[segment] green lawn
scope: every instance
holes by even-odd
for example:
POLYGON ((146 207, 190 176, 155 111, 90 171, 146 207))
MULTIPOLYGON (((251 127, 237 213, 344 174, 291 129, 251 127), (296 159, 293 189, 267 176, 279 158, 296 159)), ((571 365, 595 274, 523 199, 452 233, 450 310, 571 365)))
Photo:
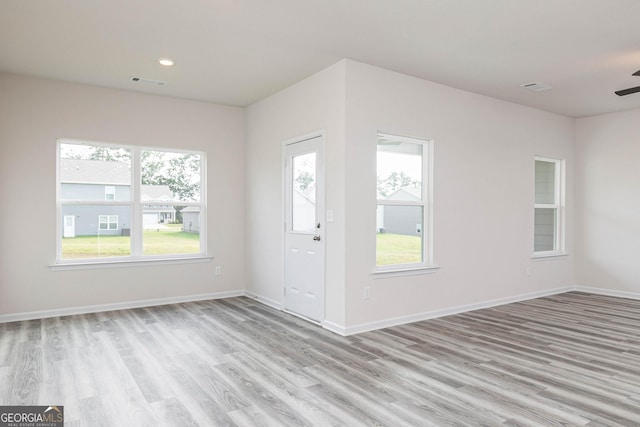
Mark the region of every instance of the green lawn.
MULTIPOLYGON (((73 238, 62 238, 62 259, 110 257, 125 256, 130 255, 130 236, 80 236, 73 238)), ((144 230, 143 235, 143 255, 182 254, 200 253, 199 234, 193 233, 186 233, 181 231, 182 224, 168 224, 158 230, 144 230)))
MULTIPOLYGON (((130 255, 130 236, 79 236, 74 238, 62 238, 63 259, 72 259, 126 256, 130 255)), ((199 235, 194 233, 186 233, 181 231, 181 224, 169 224, 158 230, 145 230, 143 234, 143 251, 145 255, 183 254, 200 253, 199 235)), ((422 262, 421 237, 385 233, 377 235, 377 265, 381 266, 396 264, 417 263, 422 262)))
POLYGON ((385 233, 377 233, 376 260, 376 264, 379 266, 398 264, 417 263, 422 262, 422 251, 421 238, 418 236, 413 236, 385 233))

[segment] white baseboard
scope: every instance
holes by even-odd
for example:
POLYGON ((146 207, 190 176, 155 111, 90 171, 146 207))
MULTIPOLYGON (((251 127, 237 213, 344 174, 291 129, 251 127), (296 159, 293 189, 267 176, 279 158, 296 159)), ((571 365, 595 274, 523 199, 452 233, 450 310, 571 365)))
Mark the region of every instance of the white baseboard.
POLYGON ((255 300, 261 303, 277 310, 282 311, 283 309, 283 305, 282 303, 260 295, 254 293, 249 291, 245 291, 244 296, 255 300))
POLYGON ((345 327, 329 321, 324 320, 321 324, 323 328, 342 336, 347 336, 347 332, 345 327))
POLYGON ((590 287, 582 286, 576 286, 572 289, 575 291, 595 294, 600 295, 616 297, 632 299, 640 300, 640 293, 634 292, 620 291, 608 289, 590 287))
POLYGON ((547 296, 568 292, 574 290, 574 286, 568 286, 549 290, 524 294, 505 298, 490 300, 482 302, 443 309, 413 314, 414 315, 404 316, 350 326, 345 328, 335 325, 340 329, 332 331, 346 336, 389 327, 431 319, 486 308, 547 296))
POLYGON ((131 301, 117 303, 66 308, 49 310, 0 315, 0 323, 48 318, 62 316, 102 312, 109 311, 128 309, 189 302, 216 299, 236 297, 245 295, 245 291, 228 291, 222 292, 173 297, 160 298, 154 299, 131 301))
MULTIPOLYGON (((569 286, 549 290, 524 294, 439 310, 430 311, 365 323, 347 327, 326 320, 320 323, 323 328, 340 335, 347 336, 374 330, 471 311, 486 308, 552 295, 573 291, 640 300, 640 293, 629 292, 581 286, 569 286)), ((75 307, 41 311, 0 315, 0 323, 82 314, 146 307, 197 301, 245 296, 277 310, 282 311, 283 307, 282 303, 248 291, 229 291, 223 292, 133 301, 109 304, 75 307)))
MULTIPOLYGON (((250 291, 245 291, 245 296, 279 311, 284 311, 284 312, 297 317, 300 317, 311 322, 312 323, 316 323, 294 313, 285 310, 283 304, 280 302, 261 296, 250 291)), ((339 335, 346 336, 345 329, 342 325, 339 325, 329 321, 324 320, 324 321, 317 323, 324 328, 339 335)))

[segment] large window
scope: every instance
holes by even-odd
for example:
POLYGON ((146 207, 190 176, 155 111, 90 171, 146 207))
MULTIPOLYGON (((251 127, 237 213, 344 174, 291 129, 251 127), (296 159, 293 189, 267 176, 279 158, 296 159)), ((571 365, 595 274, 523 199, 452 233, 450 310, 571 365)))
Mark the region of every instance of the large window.
POLYGON ((564 219, 564 160, 535 157, 535 193, 534 216, 534 255, 539 256, 550 256, 564 253, 564 229, 563 225, 564 219))
POLYGON ((377 145, 377 206, 376 267, 378 271, 422 268, 432 264, 431 237, 429 191, 430 176, 429 163, 431 142, 425 140, 384 134, 378 134, 377 145))
POLYGON ((58 140, 58 261, 62 263, 81 260, 170 258, 205 254, 204 233, 204 191, 205 161, 203 153, 197 152, 114 145, 67 140, 58 140))

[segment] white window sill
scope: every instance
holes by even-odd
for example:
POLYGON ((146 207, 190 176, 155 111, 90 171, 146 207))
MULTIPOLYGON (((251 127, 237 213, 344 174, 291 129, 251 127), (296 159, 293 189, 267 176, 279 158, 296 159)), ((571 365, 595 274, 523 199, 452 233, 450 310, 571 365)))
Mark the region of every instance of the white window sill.
POLYGON ((374 279, 379 279, 391 277, 409 276, 418 275, 428 274, 432 274, 438 271, 440 267, 436 265, 422 267, 410 268, 401 269, 403 268, 384 270, 379 270, 371 273, 374 279))
POLYGON ((183 264, 212 262, 213 256, 198 256, 186 257, 153 258, 151 259, 138 259, 116 260, 112 259, 103 261, 101 260, 63 262, 48 266, 51 271, 75 270, 106 268, 134 267, 156 265, 183 264))
POLYGON ((535 261, 536 260, 543 260, 547 259, 562 258, 567 257, 570 255, 568 253, 562 252, 551 252, 549 253, 541 253, 533 254, 531 258, 535 261))

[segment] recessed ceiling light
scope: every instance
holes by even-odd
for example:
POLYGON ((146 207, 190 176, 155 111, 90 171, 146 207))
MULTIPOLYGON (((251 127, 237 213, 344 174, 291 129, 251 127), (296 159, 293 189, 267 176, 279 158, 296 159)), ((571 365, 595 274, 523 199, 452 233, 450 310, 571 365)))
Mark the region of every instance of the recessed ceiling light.
POLYGON ((173 59, 169 58, 159 58, 158 60, 159 64, 160 64, 167 67, 173 66, 175 63, 175 61, 173 59))

